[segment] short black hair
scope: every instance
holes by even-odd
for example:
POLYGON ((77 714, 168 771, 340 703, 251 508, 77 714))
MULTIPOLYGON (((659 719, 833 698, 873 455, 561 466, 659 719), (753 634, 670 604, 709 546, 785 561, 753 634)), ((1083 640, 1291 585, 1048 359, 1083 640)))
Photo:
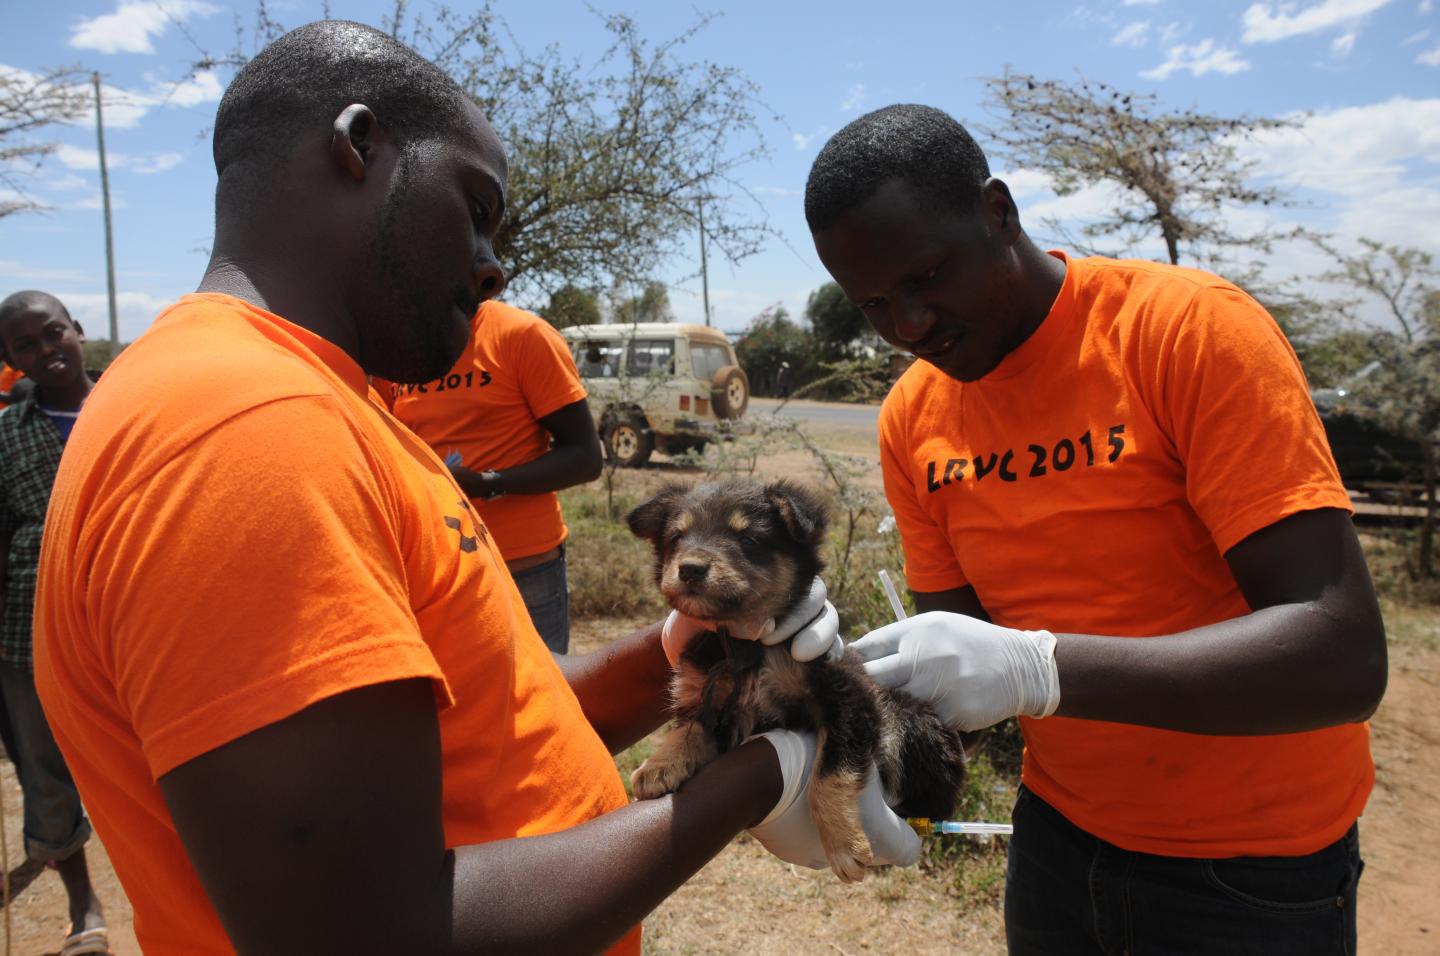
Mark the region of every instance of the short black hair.
POLYGON ((824 231, 834 225, 843 215, 866 201, 891 179, 900 180, 917 193, 954 211, 967 212, 972 209, 990 173, 984 153, 963 126, 943 111, 922 105, 898 104, 875 110, 854 120, 830 138, 814 161, 807 181, 804 200, 806 220, 812 232, 824 231))
POLYGON ((368 106, 383 125, 401 140, 427 140, 456 125, 467 98, 456 82, 434 64, 385 33, 362 24, 341 20, 322 20, 291 30, 263 49, 238 72, 221 100, 215 120, 213 152, 217 173, 222 179, 245 160, 259 160, 256 171, 265 172, 287 157, 305 129, 328 128, 342 110, 355 102, 368 106))

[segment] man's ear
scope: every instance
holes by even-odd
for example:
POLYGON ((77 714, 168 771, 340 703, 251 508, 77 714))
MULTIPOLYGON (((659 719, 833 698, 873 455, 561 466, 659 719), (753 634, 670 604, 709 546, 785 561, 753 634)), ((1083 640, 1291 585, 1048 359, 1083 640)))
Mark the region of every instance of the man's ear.
POLYGON ((990 177, 982 188, 981 200, 986 214, 999 235, 1010 246, 1019 238, 1021 231, 1018 208, 1014 201, 1007 184, 995 177, 990 177))
POLYGON ((83 342, 87 341, 85 333, 80 323, 72 319, 71 318, 71 323, 77 334, 78 340, 83 343, 83 342))
POLYGON ((776 515, 780 525, 792 539, 802 544, 815 545, 822 541, 828 524, 828 514, 825 505, 813 491, 797 483, 784 479, 769 482, 765 487, 765 495, 776 515))
POLYGON ((372 111, 364 104, 352 104, 344 109, 334 120, 331 147, 332 161, 351 176, 357 183, 364 180, 367 165, 371 162, 379 132, 379 125, 372 111))
POLYGON ((666 486, 651 499, 633 509, 627 516, 627 522, 630 529, 635 536, 656 542, 666 526, 678 502, 687 490, 683 485, 672 484, 666 486))

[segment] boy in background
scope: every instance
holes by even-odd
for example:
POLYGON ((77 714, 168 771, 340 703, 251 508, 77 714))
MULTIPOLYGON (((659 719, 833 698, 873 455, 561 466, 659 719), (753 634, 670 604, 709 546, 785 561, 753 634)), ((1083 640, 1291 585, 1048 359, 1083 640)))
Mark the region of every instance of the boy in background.
POLYGON ((72 931, 61 946, 64 956, 109 952, 101 904, 93 891, 83 848, 92 831, 70 773, 52 735, 34 686, 31 626, 37 568, 47 506, 65 442, 92 386, 82 359, 83 332, 60 301, 44 292, 22 291, 0 301, 0 358, 35 384, 33 390, 0 413, 0 615, 0 682, 6 714, 15 734, 11 753, 21 785, 24 805, 24 839, 27 858, 56 867, 68 895, 72 931))

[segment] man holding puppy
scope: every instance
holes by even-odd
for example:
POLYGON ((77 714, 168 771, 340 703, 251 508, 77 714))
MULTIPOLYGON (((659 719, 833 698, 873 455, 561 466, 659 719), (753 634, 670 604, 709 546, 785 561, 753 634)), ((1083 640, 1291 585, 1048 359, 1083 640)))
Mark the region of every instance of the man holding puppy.
MULTIPOLYGON (((505 284, 491 247, 506 203, 506 154, 485 118, 442 71, 380 32, 345 21, 321 21, 278 38, 236 75, 216 114, 217 218, 212 259, 198 290, 168 310, 107 370, 74 430, 56 480, 43 547, 36 606, 36 683, 61 748, 134 907, 136 932, 146 953, 262 953, 639 952, 639 921, 744 828, 786 858, 808 862, 819 848, 804 800, 814 742, 787 732, 748 742, 710 764, 673 795, 629 805, 610 756, 661 724, 669 669, 657 624, 591 655, 557 660, 540 641, 492 539, 439 457, 381 407, 367 377, 421 384, 448 371, 464 348, 471 316, 505 284)), ((863 820, 880 862, 914 862, 919 841, 879 800, 863 820)), ((780 638, 804 626, 805 616, 775 628, 780 638)))
POLYGON ((823 147, 807 182, 805 209, 821 261, 883 339, 920 358, 888 395, 880 420, 882 471, 904 544, 907 577, 920 613, 857 641, 872 677, 929 701, 956 727, 973 731, 1018 715, 1028 744, 1009 857, 1005 913, 1010 952, 1025 954, 1148 952, 1301 953, 1354 952, 1356 884, 1361 870, 1356 823, 1374 779, 1365 726, 1387 683, 1384 628, 1338 475, 1294 353, 1264 309, 1237 287, 1206 273, 1149 263, 1044 253, 1026 236, 1007 186, 990 175, 983 153, 960 125, 937 109, 897 105, 860 117, 823 147))

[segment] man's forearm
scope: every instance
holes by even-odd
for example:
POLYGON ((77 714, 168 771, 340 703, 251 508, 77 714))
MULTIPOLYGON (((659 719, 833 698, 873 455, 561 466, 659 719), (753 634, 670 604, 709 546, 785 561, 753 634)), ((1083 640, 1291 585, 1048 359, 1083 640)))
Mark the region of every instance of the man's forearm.
POLYGON ((643 918, 725 846, 740 831, 758 823, 780 798, 782 779, 770 744, 755 740, 705 766, 675 794, 636 803, 563 833, 461 848, 454 852, 453 952, 590 953, 602 951, 643 918))
POLYGON ((1378 622, 1352 627, 1313 604, 1277 606, 1176 635, 1141 639, 1057 634, 1056 657, 1061 689, 1057 715, 1144 725, 1199 734, 1230 735, 1264 735, 1300 732, 1364 720, 1373 712, 1385 689, 1387 658, 1383 631, 1378 622))
MULTIPOLYGON (((600 471, 588 450, 579 446, 555 445, 543 455, 529 462, 500 470, 500 487, 505 495, 526 494, 538 494, 557 491, 594 480, 600 471)), ((479 471, 462 467, 451 468, 463 491, 472 498, 481 498, 489 489, 484 483, 479 471)))
POLYGON ((668 719, 668 687, 672 672, 660 644, 661 623, 656 623, 584 655, 556 655, 556 659, 590 722, 612 753, 617 753, 653 731, 668 719))

